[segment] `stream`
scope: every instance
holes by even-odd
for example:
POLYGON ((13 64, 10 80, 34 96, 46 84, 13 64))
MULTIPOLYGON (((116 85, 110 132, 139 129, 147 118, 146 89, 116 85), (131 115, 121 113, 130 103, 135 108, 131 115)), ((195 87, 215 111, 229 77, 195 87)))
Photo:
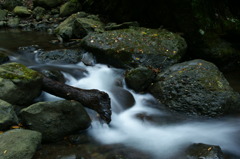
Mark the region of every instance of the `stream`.
MULTIPOLYGON (((87 66, 81 62, 77 64, 61 65, 50 65, 62 71, 67 80, 66 83, 73 86, 85 89, 98 89, 107 92, 111 99, 112 111, 112 120, 110 125, 104 124, 98 119, 93 111, 87 110, 93 120, 91 128, 87 129, 87 134, 102 145, 121 144, 151 155, 155 159, 172 159, 177 154, 181 153, 185 148, 194 143, 203 143, 213 145, 219 145, 225 154, 231 154, 229 158, 236 159, 240 158, 240 117, 229 117, 218 119, 196 119, 190 120, 184 116, 178 116, 169 112, 162 107, 162 109, 156 109, 156 105, 161 108, 156 100, 151 94, 140 94, 135 92, 127 87, 124 81, 124 70, 115 68, 102 64, 95 63, 93 66, 87 66), (80 78, 71 72, 61 68, 67 68, 70 70, 77 69, 81 69, 85 70, 80 78), (132 97, 136 103, 132 106, 126 106, 129 101, 132 97), (122 91, 127 98, 120 97, 122 91)), ((13 53, 19 46, 39 45, 40 48, 47 50, 55 49, 60 46, 49 44, 49 41, 55 39, 52 36, 38 33, 24 33, 15 31, 10 33, 5 31, 0 31, 0 50, 8 50, 13 53)), ((235 71, 233 74, 229 73, 226 76, 232 86, 236 91, 240 91, 240 77, 235 71)), ((41 99, 51 101, 60 99, 44 92, 41 99)), ((28 65, 31 69, 40 68, 43 66, 36 63, 28 65)), ((21 63, 17 58, 11 57, 12 60, 21 63)), ((63 155, 68 155, 68 159, 71 159, 71 154, 67 153, 63 155)), ((55 153, 62 151, 61 149, 57 150, 55 148, 55 153)), ((35 157, 37 159, 41 158, 40 155, 35 157)), ((46 155, 51 156, 48 152, 46 155)))

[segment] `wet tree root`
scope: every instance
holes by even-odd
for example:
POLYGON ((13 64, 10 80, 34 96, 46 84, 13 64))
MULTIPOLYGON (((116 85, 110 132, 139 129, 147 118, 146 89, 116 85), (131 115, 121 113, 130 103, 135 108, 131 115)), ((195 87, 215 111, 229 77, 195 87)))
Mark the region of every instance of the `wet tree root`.
POLYGON ((89 90, 87 90, 74 87, 56 81, 46 77, 43 77, 43 90, 53 95, 70 100, 74 100, 80 102, 84 106, 93 110, 95 110, 106 123, 110 123, 111 119, 111 106, 110 99, 107 93, 95 89, 89 90))

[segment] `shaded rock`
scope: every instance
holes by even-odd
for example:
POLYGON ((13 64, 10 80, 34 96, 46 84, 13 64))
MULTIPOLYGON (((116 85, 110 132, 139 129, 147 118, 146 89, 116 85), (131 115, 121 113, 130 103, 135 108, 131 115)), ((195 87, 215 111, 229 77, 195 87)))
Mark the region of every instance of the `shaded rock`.
POLYGON ((63 64, 75 64, 81 61, 83 53, 83 52, 84 51, 80 50, 62 49, 61 50, 57 50, 49 51, 40 52, 37 56, 37 58, 38 62, 42 63, 46 63, 63 64))
POLYGON ((150 68, 144 67, 138 67, 134 69, 132 69, 126 72, 125 77, 126 83, 128 87, 138 92, 146 90, 146 88, 148 88, 153 81, 156 75, 155 75, 156 73, 152 70, 150 68))
POLYGON ((82 7, 78 0, 70 0, 64 4, 60 7, 60 16, 68 16, 72 14, 77 12, 77 11, 81 10, 82 7))
POLYGON ((64 40, 68 40, 72 38, 82 38, 91 32, 95 32, 93 31, 100 32, 104 30, 104 27, 102 22, 101 22, 97 16, 86 14, 88 13, 83 12, 79 12, 75 14, 74 14, 69 17, 64 21, 55 29, 55 33, 64 40))
POLYGON ((63 0, 33 0, 34 6, 39 6, 48 8, 52 8, 58 6, 63 3, 63 0))
POLYGON ((23 4, 22 0, 5 0, 1 2, 3 7, 4 8, 10 11, 11 11, 17 6, 22 6, 23 4))
POLYGON ((6 132, 0 135, 0 158, 5 159, 31 159, 33 156, 38 146, 40 145, 41 141, 41 133, 35 131, 20 129, 15 129, 6 132))
MULTIPOLYGON (((1 48, 0 50, 0 64, 2 64, 10 60, 9 59, 9 58, 6 54, 2 53, 1 52, 1 48)), ((4 50, 3 51, 4 53, 4 50)))
POLYGON ((7 26, 13 28, 17 28, 19 26, 20 20, 20 19, 16 17, 14 18, 9 18, 7 22, 7 26))
POLYGON ((7 12, 7 10, 4 10, 0 9, 0 21, 5 20, 6 20, 7 12))
POLYGON ((0 131, 6 130, 7 129, 11 127, 9 126, 11 126, 18 123, 18 119, 14 110, 14 107, 10 104, 0 99, 0 131))
POLYGON ((27 9, 29 8, 22 6, 16 6, 13 11, 16 15, 21 16, 30 16, 31 15, 31 11, 27 9))
POLYGON ((202 158, 207 159, 224 159, 224 156, 222 151, 220 147, 215 145, 208 145, 200 143, 196 144, 193 144, 188 147, 186 151, 186 159, 198 159, 202 158))
MULTIPOLYGON (((233 42, 232 43, 223 38, 219 37, 219 36, 212 33, 207 33, 202 37, 204 38, 203 43, 204 47, 201 50, 202 52, 194 56, 198 57, 202 57, 202 58, 210 60, 221 67, 223 67, 227 64, 237 63, 240 59, 240 53, 239 49, 235 46, 235 48, 233 42)), ((230 37, 228 38, 232 38, 233 41, 234 39, 234 37, 230 37)), ((235 45, 239 44, 238 43, 237 41, 235 45)))
POLYGON ((0 65, 0 99, 4 100, 12 104, 21 105, 23 105, 31 103, 35 98, 39 96, 42 90, 41 91, 42 81, 42 76, 37 72, 27 68, 27 67, 21 64, 15 63, 6 63, 8 64, 4 64, 0 65))
POLYGON ((44 15, 46 14, 46 10, 44 8, 37 6, 39 7, 34 8, 33 13, 33 14, 37 20, 39 20, 43 19, 44 15))
POLYGON ((24 125, 28 127, 30 129, 35 130, 41 132, 43 136, 43 140, 46 142, 50 142, 59 140, 63 139, 64 136, 69 135, 77 131, 87 129, 90 125, 91 121, 88 115, 83 107, 79 102, 63 100, 64 101, 44 102, 39 102, 21 110, 20 115, 23 121, 24 125))
POLYGON ((132 27, 139 27, 139 23, 135 21, 133 22, 126 22, 119 24, 113 23, 109 23, 105 26, 105 30, 113 30, 122 29, 126 29, 132 27))
POLYGON ((164 68, 175 63, 179 61, 184 54, 186 49, 186 43, 184 39, 180 36, 166 30, 160 29, 136 28, 129 29, 125 29, 109 31, 106 31, 102 33, 93 33, 85 37, 82 41, 82 45, 85 49, 93 52, 97 57, 99 61, 105 63, 110 64, 116 67, 128 67, 140 65, 147 66, 151 66, 160 68, 164 68))
POLYGON ((211 116, 211 117, 224 115, 233 112, 239 111, 240 105, 240 97, 238 93, 233 91, 228 82, 223 75, 214 64, 203 60, 193 60, 174 65, 170 67, 163 72, 158 74, 156 81, 150 88, 150 92, 164 104, 171 109, 180 112, 186 113, 190 115, 194 115, 211 116))

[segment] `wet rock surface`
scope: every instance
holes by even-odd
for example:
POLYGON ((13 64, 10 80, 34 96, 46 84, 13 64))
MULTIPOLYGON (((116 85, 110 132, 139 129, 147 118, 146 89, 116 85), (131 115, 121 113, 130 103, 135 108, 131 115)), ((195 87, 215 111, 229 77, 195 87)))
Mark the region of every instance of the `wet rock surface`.
POLYGON ((187 148, 186 153, 187 154, 186 157, 188 159, 197 159, 201 158, 208 159, 224 159, 224 156, 222 151, 220 147, 215 145, 210 145, 199 143, 197 144, 193 144, 187 148))
POLYGON ((235 112, 239 111, 239 94, 233 91, 229 84, 222 74, 217 68, 214 64, 207 62, 203 60, 194 60, 174 65, 163 72, 158 74, 156 81, 150 88, 150 92, 164 104, 171 109, 177 111, 186 113, 191 115, 214 116, 219 116, 227 114, 231 112, 235 112))

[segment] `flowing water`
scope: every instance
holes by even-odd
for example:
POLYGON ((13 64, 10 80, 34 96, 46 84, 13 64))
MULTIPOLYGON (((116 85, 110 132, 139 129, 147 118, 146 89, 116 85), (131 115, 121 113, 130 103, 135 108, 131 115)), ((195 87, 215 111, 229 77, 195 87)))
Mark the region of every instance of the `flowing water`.
MULTIPOLYGON (((93 120, 91 128, 89 128, 88 133, 103 144, 112 144, 119 143, 130 146, 153 155, 153 158, 163 159, 174 158, 174 155, 179 153, 185 148, 193 143, 202 143, 214 145, 219 145, 223 151, 234 155, 233 159, 240 159, 240 118, 234 117, 223 118, 214 120, 207 119, 191 120, 186 119, 182 120, 176 114, 172 114, 165 110, 164 107, 157 103, 155 98, 150 94, 139 94, 127 88, 123 79, 124 70, 114 68, 101 64, 95 64, 92 66, 87 66, 82 63, 79 63, 75 65, 52 65, 62 71, 67 80, 67 84, 77 87, 87 89, 98 89, 107 92, 111 98, 112 110, 112 120, 109 126, 103 123, 90 112, 92 115, 93 120), (62 68, 80 69, 85 70, 80 78, 78 78, 69 72, 62 68), (126 98, 123 99, 120 92, 125 92, 126 98), (134 99, 135 103, 131 106, 130 101, 134 99)), ((45 100, 58 100, 59 98, 53 96, 46 93, 45 92, 44 97, 45 100)), ((43 66, 35 64, 28 67, 32 68, 40 68, 43 66)))

